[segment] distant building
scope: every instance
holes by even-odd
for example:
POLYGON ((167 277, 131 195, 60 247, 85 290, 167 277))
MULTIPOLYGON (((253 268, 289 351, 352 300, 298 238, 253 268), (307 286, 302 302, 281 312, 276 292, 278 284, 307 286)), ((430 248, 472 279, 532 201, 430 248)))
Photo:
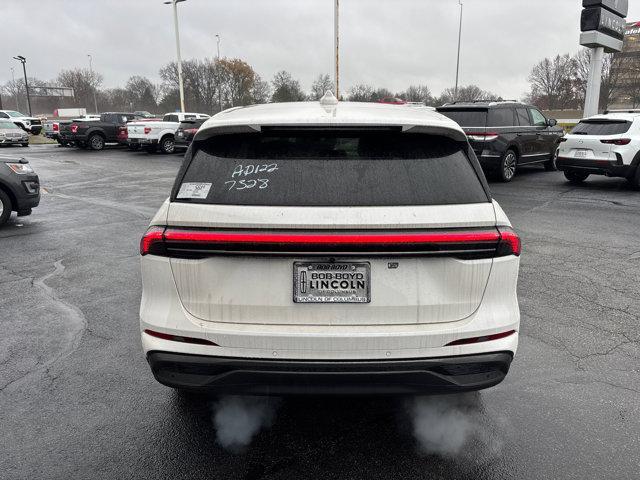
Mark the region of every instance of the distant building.
POLYGON ((632 22, 627 25, 626 33, 624 41, 623 51, 614 55, 611 70, 611 78, 614 85, 612 107, 615 108, 636 108, 640 107, 640 22, 632 22))

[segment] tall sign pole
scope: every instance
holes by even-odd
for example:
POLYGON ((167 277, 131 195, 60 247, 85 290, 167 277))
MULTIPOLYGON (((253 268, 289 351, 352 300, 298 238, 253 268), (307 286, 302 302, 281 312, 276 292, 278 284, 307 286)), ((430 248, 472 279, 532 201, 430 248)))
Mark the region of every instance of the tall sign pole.
POLYGON ((624 35, 626 26, 626 18, 628 11, 628 0, 583 0, 583 8, 581 19, 581 31, 580 44, 591 49, 591 55, 590 68, 585 99, 584 118, 598 114, 604 53, 612 53, 622 51, 624 35))
POLYGON ((457 101, 458 94, 459 80, 460 59, 461 45, 462 24, 463 18, 463 4, 461 0, 459 0, 460 10, 459 34, 458 42, 457 59, 456 77, 455 86, 454 101, 457 101))
POLYGON ((338 100, 340 98, 339 77, 339 0, 335 0, 334 13, 334 32, 335 36, 334 40, 335 56, 335 95, 338 100))

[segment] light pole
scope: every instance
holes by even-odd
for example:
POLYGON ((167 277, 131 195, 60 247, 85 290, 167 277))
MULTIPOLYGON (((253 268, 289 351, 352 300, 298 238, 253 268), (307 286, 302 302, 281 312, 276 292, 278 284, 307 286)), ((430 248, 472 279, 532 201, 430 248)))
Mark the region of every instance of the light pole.
POLYGON ((182 64, 180 46, 179 29, 177 8, 177 4, 187 0, 173 0, 169 1, 165 1, 164 4, 173 4, 174 21, 175 35, 176 39, 177 59, 177 64, 180 98, 181 110, 184 114, 185 110, 184 97, 184 90, 182 74, 182 64))
MULTIPOLYGON (((97 87, 93 86, 93 93, 94 103, 95 113, 98 114, 98 110, 96 94, 96 88, 97 87)), ((94 80, 94 78, 92 66, 92 56, 91 54, 87 54, 87 55, 89 59, 89 65, 91 76, 92 83, 94 80)))
MULTIPOLYGON (((220 63, 220 44, 221 38, 219 34, 216 34, 217 46, 217 60, 218 66, 217 65, 218 72, 220 67, 219 61, 220 63)), ((221 83, 220 75, 218 75, 218 81, 219 111, 223 111, 222 110, 221 83)))
POLYGON ((461 40, 462 29, 463 11, 463 4, 461 0, 457 0, 459 1, 460 9, 459 33, 458 43, 457 62, 456 75, 455 90, 454 97, 454 101, 457 101, 458 94, 459 76, 460 62, 461 40))
POLYGON ((29 115, 32 116, 32 111, 31 107, 29 90, 26 69, 26 58, 23 56, 19 55, 14 57, 13 58, 21 62, 23 67, 24 76, 26 93, 27 97, 27 101, 28 105, 29 115))
MULTIPOLYGON (((18 100, 18 94, 17 89, 15 92, 14 90, 16 105, 16 110, 18 111, 20 110, 18 100)), ((14 88, 16 88, 15 77, 14 71, 14 67, 11 67, 12 76, 12 80, 14 88)))
POLYGON ((334 31, 335 39, 334 37, 335 60, 335 95, 338 100, 340 98, 339 79, 339 0, 335 0, 334 11, 334 31))

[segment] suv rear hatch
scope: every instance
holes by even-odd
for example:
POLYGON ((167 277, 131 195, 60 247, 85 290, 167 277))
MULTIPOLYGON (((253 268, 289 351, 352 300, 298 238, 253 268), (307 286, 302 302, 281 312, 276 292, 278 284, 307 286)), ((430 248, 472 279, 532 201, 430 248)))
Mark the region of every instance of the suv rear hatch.
POLYGON ((482 154, 485 144, 487 132, 489 108, 485 107, 474 107, 467 106, 463 107, 442 107, 437 109, 438 112, 446 116, 460 125, 467 135, 470 143, 474 151, 478 157, 482 154))
MULTIPOLYGON (((490 273, 498 235, 494 209, 478 171, 469 161, 466 144, 444 137, 402 132, 397 129, 335 130, 266 130, 261 133, 224 135, 194 142, 192 159, 187 158, 174 187, 168 212, 164 254, 169 255, 175 282, 183 305, 193 316, 207 321, 255 324, 356 325, 436 323, 458 321, 471 315, 480 305, 490 273), (353 297, 339 301, 363 303, 305 303, 303 281, 337 280, 346 280, 345 288, 353 288, 353 297), (322 275, 333 268, 353 274, 347 278, 322 275), (367 284, 357 285, 359 278, 367 284)), ((323 286, 332 289, 331 281, 323 286)))
POLYGON ((622 139, 628 131, 632 123, 626 120, 606 119, 585 119, 576 125, 566 139, 560 146, 559 156, 570 159, 585 160, 617 161, 616 156, 612 149, 616 141, 622 139))

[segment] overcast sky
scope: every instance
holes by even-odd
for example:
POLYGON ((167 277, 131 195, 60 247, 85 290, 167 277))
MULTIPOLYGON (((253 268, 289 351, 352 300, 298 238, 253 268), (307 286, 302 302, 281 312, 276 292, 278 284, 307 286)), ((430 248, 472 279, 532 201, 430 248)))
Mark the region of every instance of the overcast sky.
MULTIPOLYGON (((176 54, 171 7, 158 0, 1 0, 0 83, 10 80, 12 65, 21 74, 12 56, 20 54, 28 58, 28 74, 46 80, 54 78, 62 68, 88 67, 87 53, 93 55, 94 68, 104 76, 104 87, 122 86, 130 75, 145 75, 157 81, 160 66, 175 59, 176 54)), ((270 79, 277 70, 289 70, 307 91, 314 77, 333 70, 333 0, 188 0, 178 5, 183 59, 213 57, 216 50, 215 34, 221 34, 221 56, 241 58, 250 63, 263 78, 270 79)), ((457 0, 341 0, 341 84, 344 89, 360 82, 399 91, 410 85, 427 84, 435 95, 455 83, 459 7, 457 0)), ((461 61, 461 85, 474 84, 508 98, 520 98, 528 89, 527 77, 532 65, 546 56, 577 51, 581 0, 464 0, 463 41, 461 61)), ((628 19, 640 21, 640 1, 632 0, 628 19)))

